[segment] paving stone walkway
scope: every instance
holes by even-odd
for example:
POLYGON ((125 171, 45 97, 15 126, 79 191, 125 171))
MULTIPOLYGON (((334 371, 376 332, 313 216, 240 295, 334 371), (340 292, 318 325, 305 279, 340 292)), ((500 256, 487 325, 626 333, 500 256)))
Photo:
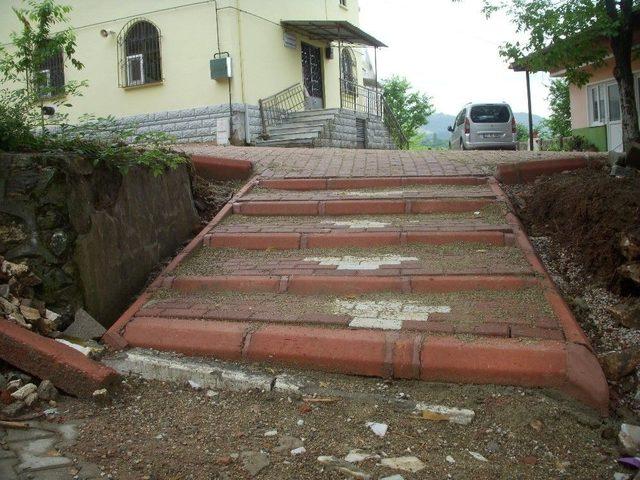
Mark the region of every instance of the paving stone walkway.
POLYGON ((0 480, 96 480, 102 478, 101 471, 97 466, 83 462, 76 462, 62 455, 59 450, 72 444, 76 438, 76 426, 72 424, 59 424, 41 421, 28 421, 29 429, 8 429, 0 428, 0 480))
POLYGON ((190 154, 209 155, 222 158, 248 160, 254 164, 254 172, 265 178, 275 177, 298 178, 355 177, 376 177, 449 176, 493 174, 497 163, 517 163, 535 160, 546 160, 574 158, 606 158, 603 154, 594 153, 506 151, 404 151, 362 150, 323 148, 314 149, 304 148, 267 148, 220 146, 209 144, 185 144, 177 147, 190 154))
MULTIPOLYGON (((322 158, 325 163, 310 171, 317 152, 291 152, 295 175, 306 174, 308 178, 275 177, 271 166, 244 187, 200 235, 177 257, 109 332, 109 341, 122 347, 126 345, 234 360, 264 362, 350 374, 450 382, 492 383, 555 388, 604 412, 608 401, 607 384, 589 343, 545 271, 495 179, 445 157, 419 157, 400 152, 365 152, 367 160, 352 179, 336 174, 354 172, 356 152, 334 152, 322 158)), ((262 165, 270 151, 259 149, 262 165)))

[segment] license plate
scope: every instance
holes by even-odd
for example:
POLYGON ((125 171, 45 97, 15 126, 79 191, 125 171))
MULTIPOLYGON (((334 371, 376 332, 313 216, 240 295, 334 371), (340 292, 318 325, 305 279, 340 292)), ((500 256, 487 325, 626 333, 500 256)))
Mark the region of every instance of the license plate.
POLYGON ((495 133, 491 133, 489 134, 484 134, 484 138, 499 138, 500 136, 500 134, 495 133))

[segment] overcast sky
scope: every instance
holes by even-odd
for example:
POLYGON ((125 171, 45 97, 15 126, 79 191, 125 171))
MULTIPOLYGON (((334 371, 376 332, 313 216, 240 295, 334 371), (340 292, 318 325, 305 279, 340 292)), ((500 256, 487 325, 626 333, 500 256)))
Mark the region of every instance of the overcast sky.
MULTIPOLYGON (((515 29, 503 15, 497 15, 487 20, 481 12, 482 0, 465 0, 455 3, 450 0, 360 0, 360 27, 389 46, 378 51, 378 66, 379 78, 384 78, 396 73, 407 77, 415 87, 431 96, 438 112, 456 114, 465 103, 472 101, 506 101, 517 111, 527 111, 525 74, 512 72, 498 53, 499 45, 515 38, 515 29)), ((532 98, 534 114, 548 116, 547 94, 548 74, 541 73, 532 75, 532 98)))

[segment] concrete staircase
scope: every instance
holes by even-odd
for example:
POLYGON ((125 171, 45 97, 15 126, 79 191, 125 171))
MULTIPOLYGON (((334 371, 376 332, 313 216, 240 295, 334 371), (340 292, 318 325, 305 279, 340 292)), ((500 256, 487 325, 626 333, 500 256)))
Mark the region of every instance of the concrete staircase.
POLYGON ((269 139, 258 139, 255 145, 266 147, 276 146, 279 147, 310 147, 314 146, 314 140, 318 140, 327 126, 332 122, 340 111, 339 109, 325 109, 321 110, 311 110, 291 113, 289 118, 284 124, 269 127, 269 139))

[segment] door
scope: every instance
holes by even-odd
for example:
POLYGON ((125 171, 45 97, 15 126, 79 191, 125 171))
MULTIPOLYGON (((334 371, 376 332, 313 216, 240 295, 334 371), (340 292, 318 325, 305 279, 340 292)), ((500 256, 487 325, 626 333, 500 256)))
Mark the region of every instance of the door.
POLYGON ((607 102, 608 106, 607 117, 607 134, 608 150, 612 151, 623 152, 621 110, 621 104, 618 83, 607 84, 607 102))
POLYGON ((305 88, 309 95, 306 106, 307 109, 320 109, 324 108, 323 93, 322 68, 322 58, 321 49, 302 42, 301 48, 302 52, 302 69, 304 84, 305 88))

